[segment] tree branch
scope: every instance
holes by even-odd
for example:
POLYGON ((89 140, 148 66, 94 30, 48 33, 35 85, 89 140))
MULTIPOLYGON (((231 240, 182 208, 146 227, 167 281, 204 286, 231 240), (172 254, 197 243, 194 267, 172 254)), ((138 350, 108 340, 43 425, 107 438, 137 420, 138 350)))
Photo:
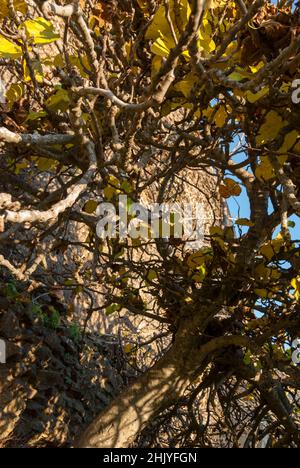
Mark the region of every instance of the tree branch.
POLYGON ((18 212, 10 211, 8 210, 4 212, 4 218, 6 222, 19 223, 27 223, 25 222, 36 223, 34 222, 43 223, 56 220, 58 216, 69 208, 75 203, 83 191, 84 191, 95 175, 97 169, 97 165, 94 144, 89 141, 86 146, 86 148, 90 161, 90 165, 87 171, 75 186, 69 187, 67 198, 57 203, 50 209, 46 211, 32 210, 22 210, 18 212))
POLYGON ((41 135, 37 133, 31 134, 23 134, 15 133, 11 131, 4 127, 0 127, 0 141, 3 141, 7 143, 23 144, 36 145, 53 145, 66 144, 71 143, 74 139, 74 134, 55 134, 41 135))

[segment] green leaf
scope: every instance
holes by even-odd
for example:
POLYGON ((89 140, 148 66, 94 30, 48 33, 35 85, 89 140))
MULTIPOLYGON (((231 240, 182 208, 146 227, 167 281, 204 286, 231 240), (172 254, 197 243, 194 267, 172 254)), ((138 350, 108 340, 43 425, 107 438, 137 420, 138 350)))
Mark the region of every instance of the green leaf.
POLYGON ((248 219, 244 218, 240 218, 242 219, 238 219, 236 222, 237 225, 242 226, 253 227, 254 225, 254 223, 248 219))
POLYGON ((45 117, 48 114, 44 111, 34 112, 35 111, 30 111, 26 119, 26 122, 32 122, 40 119, 41 118, 45 117))
POLYGON ((105 311, 106 315, 110 315, 121 310, 122 308, 123 307, 119 304, 111 304, 111 305, 107 307, 105 311))
POLYGON ((28 20, 24 22, 22 26, 24 26, 28 39, 32 39, 35 44, 48 44, 57 41, 61 37, 56 33, 54 31, 53 26, 51 22, 41 17, 34 20, 28 20))
POLYGON ((296 223, 295 222, 290 220, 289 222, 288 220, 288 227, 293 229, 294 227, 295 229, 296 223))
POLYGON ((207 274, 207 270, 205 265, 203 264, 197 268, 197 273, 191 278, 196 282, 202 283, 205 278, 207 274))
POLYGON ((156 271, 152 269, 150 270, 149 271, 147 276, 147 280, 151 282, 156 279, 157 279, 158 275, 156 271))
POLYGON ((247 350, 247 352, 245 353, 243 361, 245 365, 249 366, 252 362, 252 355, 251 351, 247 350))
POLYGON ((31 305, 31 310, 32 314, 36 315, 37 316, 42 316, 40 315, 44 312, 42 312, 42 306, 40 304, 34 303, 31 305))
POLYGON ((59 327, 61 323, 61 319, 59 311, 52 306, 49 307, 50 316, 46 316, 45 321, 45 325, 50 328, 54 330, 58 328, 59 327))
POLYGON ((128 194, 133 192, 133 188, 131 184, 128 180, 124 180, 126 181, 122 182, 121 188, 124 192, 128 194))
POLYGON ((91 214, 95 212, 98 206, 98 202, 94 200, 89 200, 85 205, 83 209, 83 211, 89 214, 91 214))
POLYGON ((58 89, 55 94, 54 94, 46 101, 46 105, 51 111, 55 112, 60 111, 64 112, 68 109, 70 101, 70 99, 67 90, 62 89, 58 89))
POLYGON ((17 296, 18 298, 19 293, 16 286, 14 282, 9 282, 6 287, 6 296, 10 298, 15 299, 17 296))

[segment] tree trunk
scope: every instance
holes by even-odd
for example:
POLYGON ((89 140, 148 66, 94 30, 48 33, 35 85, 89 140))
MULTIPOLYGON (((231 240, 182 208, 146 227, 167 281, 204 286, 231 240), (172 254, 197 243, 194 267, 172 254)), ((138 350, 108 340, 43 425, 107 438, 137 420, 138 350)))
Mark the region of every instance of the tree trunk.
POLYGON ((238 336, 219 337, 204 343, 200 341, 200 336, 209 319, 221 309, 222 297, 216 297, 215 302, 206 308, 196 310, 193 315, 184 318, 176 334, 173 345, 159 361, 117 398, 101 413, 95 419, 75 444, 79 448, 125 448, 131 445, 147 423, 163 409, 168 407, 180 398, 190 383, 203 372, 203 362, 208 355, 219 349, 233 345, 242 347, 247 345, 244 337, 238 336))
POLYGON ((176 339, 169 351, 148 371, 108 406, 91 424, 76 443, 76 447, 87 448, 123 448, 128 447, 153 416, 158 413, 161 408, 168 406, 179 398, 190 383, 193 373, 201 360, 196 358, 198 352, 199 340, 195 335, 188 336, 184 335, 176 339))

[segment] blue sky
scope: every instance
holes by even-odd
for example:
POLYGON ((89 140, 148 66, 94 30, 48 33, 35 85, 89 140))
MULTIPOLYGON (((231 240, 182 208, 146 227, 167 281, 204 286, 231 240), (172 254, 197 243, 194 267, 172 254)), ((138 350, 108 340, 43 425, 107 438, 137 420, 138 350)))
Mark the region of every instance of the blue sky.
MULTIPOLYGON (((242 193, 239 197, 232 197, 227 200, 230 211, 232 217, 236 219, 241 218, 248 218, 249 220, 250 215, 249 200, 244 187, 242 193)), ((292 240, 300 240, 300 219, 298 216, 294 216, 289 219, 295 222, 295 227, 290 229, 292 236, 292 240)), ((247 228, 243 228, 242 230, 244 233, 247 228)))
MULTIPOLYGON (((238 197, 230 197, 227 201, 231 215, 234 220, 241 218, 250 218, 250 210, 249 199, 247 195, 246 189, 242 186, 242 194, 238 197)), ((292 236, 292 240, 300 240, 300 218, 297 216, 293 216, 289 219, 295 223, 295 227, 290 229, 292 236)), ((232 158, 237 163, 241 163, 246 158, 245 153, 240 153, 232 158)), ((232 150, 237 147, 238 139, 235 139, 232 145, 232 150)), ((248 228, 244 227, 240 229, 243 233, 247 232, 248 228)), ((272 212, 272 206, 270 202, 270 212, 272 212)), ((232 174, 228 173, 229 177, 232 177, 232 174)))

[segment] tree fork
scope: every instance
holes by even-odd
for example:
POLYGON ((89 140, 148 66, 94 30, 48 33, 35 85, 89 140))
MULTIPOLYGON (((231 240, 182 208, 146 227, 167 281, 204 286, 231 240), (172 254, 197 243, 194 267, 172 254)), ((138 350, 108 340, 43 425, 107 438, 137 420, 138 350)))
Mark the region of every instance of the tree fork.
POLYGON ((183 326, 178 333, 172 346, 162 358, 150 369, 117 398, 94 420, 74 445, 78 448, 127 448, 133 443, 137 436, 150 420, 163 409, 169 406, 180 398, 190 383, 203 372, 201 365, 206 357, 211 353, 219 349, 230 346, 253 347, 247 338, 242 336, 226 336, 213 339, 201 346, 199 332, 210 313, 196 316, 183 326))

